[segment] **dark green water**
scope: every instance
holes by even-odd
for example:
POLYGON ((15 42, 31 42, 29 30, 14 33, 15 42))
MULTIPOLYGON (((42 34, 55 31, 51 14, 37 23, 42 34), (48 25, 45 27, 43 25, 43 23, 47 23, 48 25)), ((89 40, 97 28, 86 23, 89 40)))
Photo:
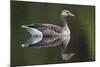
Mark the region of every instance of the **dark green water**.
POLYGON ((43 3, 31 2, 26 2, 12 1, 11 4, 11 65, 26 65, 43 64, 59 63, 66 62, 73 62, 94 61, 95 59, 95 7, 93 6, 84 6, 80 5, 56 4, 43 3), (21 25, 27 24, 38 23, 44 23, 59 24, 56 22, 59 22, 58 19, 59 18, 61 14, 60 14, 62 10, 64 10, 66 9, 70 10, 74 15, 75 13, 75 17, 72 17, 68 18, 68 24, 71 31, 71 38, 70 42, 68 46, 68 52, 75 52, 76 55, 70 60, 68 61, 62 61, 60 54, 61 46, 54 47, 48 48, 42 48, 38 49, 34 48, 23 48, 22 49, 21 44, 26 42, 26 41, 30 36, 28 32, 25 29, 21 28, 21 25))

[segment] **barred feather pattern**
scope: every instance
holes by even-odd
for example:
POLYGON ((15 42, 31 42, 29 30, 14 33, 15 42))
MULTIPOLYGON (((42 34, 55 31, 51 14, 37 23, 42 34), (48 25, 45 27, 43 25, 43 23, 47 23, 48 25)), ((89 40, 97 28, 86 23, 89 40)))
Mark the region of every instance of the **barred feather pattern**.
MULTIPOLYGON (((24 25, 31 28, 35 28, 42 32, 43 34, 43 39, 39 42, 34 44, 33 42, 33 44, 29 44, 28 48, 29 47, 39 48, 48 47, 52 47, 57 46, 63 42, 65 40, 61 39, 63 38, 61 34, 62 30, 62 28, 56 25, 50 24, 31 24, 27 25, 24 25)), ((32 37, 34 37, 33 35, 32 37)), ((34 40, 35 40, 35 39, 34 38, 34 40)))

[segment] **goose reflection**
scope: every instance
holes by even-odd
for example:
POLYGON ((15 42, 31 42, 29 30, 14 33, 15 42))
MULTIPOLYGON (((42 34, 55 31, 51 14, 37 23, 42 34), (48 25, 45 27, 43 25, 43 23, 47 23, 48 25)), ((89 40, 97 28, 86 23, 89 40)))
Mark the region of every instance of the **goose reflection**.
POLYGON ((48 47, 52 47, 57 46, 65 41, 66 41, 65 38, 66 37, 56 36, 44 36, 43 38, 40 36, 33 36, 24 44, 22 44, 22 47, 32 47, 37 48, 48 47))

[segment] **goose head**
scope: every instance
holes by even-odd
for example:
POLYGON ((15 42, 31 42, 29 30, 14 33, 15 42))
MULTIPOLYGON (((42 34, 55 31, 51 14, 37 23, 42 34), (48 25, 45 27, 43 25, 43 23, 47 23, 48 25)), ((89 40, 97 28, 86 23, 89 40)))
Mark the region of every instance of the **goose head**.
POLYGON ((69 10, 64 10, 61 12, 61 16, 76 16, 69 11, 69 10))

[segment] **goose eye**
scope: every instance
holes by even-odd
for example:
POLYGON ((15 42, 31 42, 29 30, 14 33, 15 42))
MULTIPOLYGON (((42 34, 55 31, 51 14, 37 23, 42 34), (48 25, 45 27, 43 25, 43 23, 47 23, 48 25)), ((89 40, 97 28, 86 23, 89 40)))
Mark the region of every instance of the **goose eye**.
POLYGON ((68 13, 67 11, 66 13, 68 13))

